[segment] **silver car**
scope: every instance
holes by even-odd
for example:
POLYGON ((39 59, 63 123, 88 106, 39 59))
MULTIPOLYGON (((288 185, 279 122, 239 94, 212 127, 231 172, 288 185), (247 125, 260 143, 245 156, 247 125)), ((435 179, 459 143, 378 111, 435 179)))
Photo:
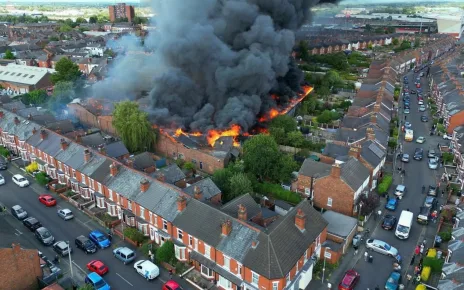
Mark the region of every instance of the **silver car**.
POLYGON ((368 239, 366 242, 366 247, 372 250, 385 255, 393 257, 397 257, 398 253, 398 250, 387 243, 383 241, 375 239, 368 239))
POLYGON ((57 211, 58 217, 59 215, 62 219, 66 220, 69 220, 73 218, 74 217, 72 211, 66 208, 64 209, 60 209, 57 211))
POLYGON ((430 169, 434 170, 438 168, 438 158, 436 157, 432 158, 430 158, 428 162, 428 165, 429 169, 430 169))
POLYGON ((0 185, 1 185, 5 184, 5 180, 3 176, 1 174, 0 177, 0 185))
POLYGON ((419 111, 422 112, 423 112, 427 109, 426 108, 424 105, 420 105, 419 107, 419 111))

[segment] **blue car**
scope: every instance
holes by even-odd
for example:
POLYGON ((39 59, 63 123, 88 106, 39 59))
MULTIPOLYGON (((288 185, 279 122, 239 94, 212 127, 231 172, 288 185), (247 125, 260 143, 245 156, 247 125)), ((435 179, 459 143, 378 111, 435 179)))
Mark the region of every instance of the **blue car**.
POLYGON ((97 230, 93 230, 89 235, 89 239, 93 242, 99 247, 103 249, 108 247, 112 244, 111 243, 106 235, 101 232, 97 230))
POLYGON ((388 290, 397 290, 400 283, 401 278, 401 274, 397 272, 392 272, 389 277, 385 285, 385 289, 388 290))
POLYGON ((385 206, 386 209, 394 211, 394 209, 395 211, 398 205, 398 200, 396 198, 392 198, 390 199, 389 199, 385 206))
POLYGON ((102 290, 111 290, 111 288, 103 278, 98 274, 94 272, 90 273, 85 277, 85 283, 93 286, 93 289, 102 290))

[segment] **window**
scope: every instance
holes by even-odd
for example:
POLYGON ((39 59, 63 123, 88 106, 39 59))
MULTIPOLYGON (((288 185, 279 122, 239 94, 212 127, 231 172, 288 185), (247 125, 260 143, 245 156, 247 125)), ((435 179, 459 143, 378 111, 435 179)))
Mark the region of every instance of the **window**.
POLYGON ((145 209, 143 207, 139 207, 140 213, 140 217, 143 219, 145 219, 145 214, 144 216, 145 209))
POLYGON ((184 159, 184 155, 181 153, 178 154, 178 155, 180 159, 184 159))
POLYGON ((286 286, 288 286, 289 285, 291 281, 290 277, 290 273, 289 272, 286 276, 286 286))
POLYGON ((225 269, 230 270, 230 258, 225 256, 224 257, 224 265, 223 265, 225 269))
POLYGON ((203 265, 201 265, 201 274, 205 276, 210 278, 213 277, 213 271, 207 267, 203 265))
POLYGON ((183 231, 179 229, 177 231, 177 239, 181 241, 183 240, 183 231))
POLYGON ((308 259, 308 248, 305 252, 304 257, 304 262, 306 263, 308 259))
POLYGON ((243 265, 239 264, 237 266, 237 271, 239 276, 241 277, 242 275, 242 266, 243 265))
POLYGON ((128 209, 132 211, 132 205, 131 201, 128 200, 127 202, 128 206, 128 209))
POLYGON ((320 234, 316 239, 316 247, 319 247, 320 245, 320 234))
POLYGON ((199 168, 202 169, 203 169, 203 162, 200 162, 199 164, 199 168))
POLYGON ((305 186, 305 194, 308 196, 310 196, 310 188, 306 188, 305 186))
POLYGON ((168 222, 167 221, 163 219, 163 230, 167 232, 168 230, 168 222))
POLYGON ((193 246, 194 240, 193 242, 193 237, 189 235, 189 246, 193 247, 193 246))
POLYGON ((195 241, 195 245, 194 248, 197 252, 198 250, 198 246, 199 242, 198 239, 193 240, 195 241))
POLYGON ((272 281, 272 290, 278 290, 279 281, 278 283, 278 281, 274 281, 273 283, 272 281))
POLYGON ((76 176, 76 172, 73 168, 72 173, 72 175, 74 179, 78 178, 76 176))
POLYGON ((83 173, 79 174, 81 175, 81 182, 84 184, 86 184, 86 177, 83 173))
POLYGON ((153 213, 151 212, 149 212, 149 219, 150 223, 154 224, 153 223, 153 213))
POLYGON ((101 194, 102 192, 102 186, 99 182, 98 184, 98 190, 101 194))
POLYGON ((328 198, 327 202, 327 206, 333 207, 332 206, 332 198, 328 198))
POLYGON ((258 286, 259 282, 259 274, 258 274, 254 272, 252 272, 252 284, 258 286))
POLYGON ((175 249, 175 257, 180 261, 186 260, 185 253, 185 247, 180 247, 176 245, 174 245, 175 249))
POLYGON ((299 269, 299 259, 296 264, 296 273, 298 273, 299 269))
POLYGON ((190 161, 194 164, 197 164, 197 160, 193 159, 190 161))
POLYGON ((205 252, 205 256, 208 258, 210 258, 210 246, 206 244, 204 244, 205 252))

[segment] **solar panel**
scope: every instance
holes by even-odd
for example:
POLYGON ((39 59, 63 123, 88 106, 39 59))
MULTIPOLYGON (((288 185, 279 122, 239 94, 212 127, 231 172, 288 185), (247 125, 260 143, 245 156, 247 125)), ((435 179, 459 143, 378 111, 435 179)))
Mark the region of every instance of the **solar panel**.
POLYGON ((384 152, 376 145, 373 143, 371 143, 368 147, 378 158, 382 158, 384 156, 384 152))

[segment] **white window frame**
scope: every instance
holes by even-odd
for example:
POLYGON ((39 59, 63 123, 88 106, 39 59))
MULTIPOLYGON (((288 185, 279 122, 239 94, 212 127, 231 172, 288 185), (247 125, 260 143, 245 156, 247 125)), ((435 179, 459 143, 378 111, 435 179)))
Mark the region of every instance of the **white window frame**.
POLYGON ((181 229, 177 229, 177 240, 182 241, 183 241, 183 231, 181 229))
POLYGON ((305 187, 304 189, 305 193, 305 195, 310 196, 311 192, 310 188, 305 187))
POLYGON ((230 259, 231 261, 230 257, 223 255, 224 259, 223 268, 228 269, 226 270, 230 271, 230 259))
POLYGON ((252 275, 251 280, 251 284, 257 286, 259 285, 259 274, 252 271, 251 272, 252 273, 251 277, 252 275))
POLYGON ((208 278, 212 278, 214 277, 214 273, 213 270, 210 269, 202 264, 201 265, 201 274, 206 277, 208 278), (204 273, 204 271, 205 269, 207 273, 204 273))
POLYGON ((237 274, 241 279, 242 275, 242 264, 237 263, 237 274))
POLYGON ((332 206, 333 202, 332 198, 328 197, 327 202, 327 206, 333 207, 332 206))
POLYGON ((139 206, 139 209, 140 213, 139 214, 140 218, 144 219, 145 221, 145 214, 144 216, 145 209, 143 207, 139 206))
POLYGON ((180 261, 184 261, 186 260, 185 249, 186 249, 185 247, 181 247, 177 245, 174 245, 175 249, 175 257, 180 261))
POLYGON ((81 177, 81 182, 84 184, 86 184, 86 176, 82 173, 80 173, 81 177))
POLYGON ((307 248, 304 254, 304 262, 305 264, 308 260, 308 250, 307 248))
POLYGON ((129 210, 132 211, 132 202, 129 200, 127 200, 127 205, 129 210))
POLYGON ((286 278, 286 287, 290 285, 291 281, 290 273, 288 273, 285 278, 286 278))
POLYGON ((205 257, 210 258, 211 256, 211 247, 209 245, 205 244, 204 245, 204 253, 205 257))
POLYGON ((102 184, 100 183, 98 183, 98 190, 100 193, 104 193, 102 191, 102 184))
POLYGON ((190 234, 189 236, 189 246, 193 248, 194 246, 194 239, 190 234))
POLYGON ((169 232, 168 231, 168 224, 167 220, 163 219, 163 231, 169 232))
POLYGON ((278 290, 279 282, 277 281, 273 281, 272 284, 272 290, 278 290))

